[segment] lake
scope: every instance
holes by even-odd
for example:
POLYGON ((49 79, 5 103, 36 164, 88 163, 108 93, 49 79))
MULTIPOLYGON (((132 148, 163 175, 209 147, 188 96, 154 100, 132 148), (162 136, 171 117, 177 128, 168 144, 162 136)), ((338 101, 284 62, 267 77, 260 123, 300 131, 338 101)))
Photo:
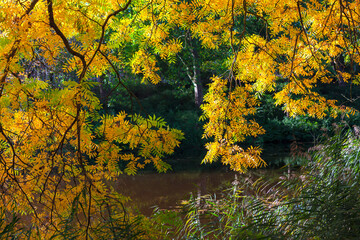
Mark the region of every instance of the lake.
POLYGON ((154 205, 162 209, 173 209, 180 205, 182 200, 188 200, 191 194, 195 195, 220 194, 226 189, 230 188, 235 178, 244 178, 248 181, 253 182, 262 177, 269 179, 279 178, 280 175, 287 170, 257 169, 259 170, 251 170, 244 174, 240 174, 235 172, 222 170, 212 171, 192 171, 169 173, 145 173, 132 176, 128 176, 124 175, 120 176, 118 180, 114 186, 116 190, 126 196, 129 196, 132 200, 131 205, 137 207, 140 211, 142 213, 148 216, 152 213, 154 205))

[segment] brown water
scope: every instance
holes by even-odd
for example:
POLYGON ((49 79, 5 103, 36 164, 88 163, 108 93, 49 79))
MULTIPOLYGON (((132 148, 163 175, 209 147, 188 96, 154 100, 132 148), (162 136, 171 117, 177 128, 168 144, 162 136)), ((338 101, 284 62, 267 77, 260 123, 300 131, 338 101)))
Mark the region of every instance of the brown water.
POLYGON ((241 174, 233 172, 216 171, 200 172, 191 172, 169 173, 162 174, 154 173, 141 174, 134 176, 120 176, 115 185, 115 189, 125 195, 130 197, 132 200, 131 204, 139 209, 142 214, 149 215, 152 213, 154 205, 162 209, 172 209, 181 204, 181 201, 189 199, 190 195, 221 194, 226 189, 232 186, 232 183, 235 179, 235 175, 239 178, 245 178, 250 181, 254 181, 260 177, 272 178, 277 177, 280 175, 279 171, 269 170, 253 170, 245 174, 241 174))

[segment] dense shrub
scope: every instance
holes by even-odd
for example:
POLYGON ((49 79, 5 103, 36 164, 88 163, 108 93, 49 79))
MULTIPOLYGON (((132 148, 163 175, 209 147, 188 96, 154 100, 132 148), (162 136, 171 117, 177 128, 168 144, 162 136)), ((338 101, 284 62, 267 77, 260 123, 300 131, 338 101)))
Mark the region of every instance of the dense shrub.
POLYGON ((244 192, 249 192, 245 185, 237 183, 227 196, 219 200, 215 198, 205 200, 203 204, 199 204, 199 200, 193 199, 188 206, 183 226, 178 233, 178 239, 311 239, 360 239, 360 145, 359 128, 355 126, 352 131, 345 132, 338 130, 335 136, 330 138, 324 143, 313 148, 312 159, 300 174, 294 176, 290 176, 285 180, 274 183, 267 182, 266 184, 257 182, 253 187, 252 195, 248 195, 244 192))

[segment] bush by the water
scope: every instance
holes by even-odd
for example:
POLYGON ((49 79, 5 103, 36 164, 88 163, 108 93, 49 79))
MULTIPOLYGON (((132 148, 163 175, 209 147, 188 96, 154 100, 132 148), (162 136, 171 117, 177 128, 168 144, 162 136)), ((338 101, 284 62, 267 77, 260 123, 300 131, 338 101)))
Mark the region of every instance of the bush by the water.
POLYGON ((360 143, 359 128, 355 127, 350 132, 339 131, 335 136, 330 138, 324 143, 313 148, 312 159, 297 176, 289 176, 281 182, 264 184, 257 181, 253 186, 252 195, 245 194, 248 188, 243 186, 247 183, 237 183, 234 188, 222 199, 207 199, 202 205, 194 198, 187 207, 186 217, 177 234, 179 239, 311 239, 360 239, 360 143))

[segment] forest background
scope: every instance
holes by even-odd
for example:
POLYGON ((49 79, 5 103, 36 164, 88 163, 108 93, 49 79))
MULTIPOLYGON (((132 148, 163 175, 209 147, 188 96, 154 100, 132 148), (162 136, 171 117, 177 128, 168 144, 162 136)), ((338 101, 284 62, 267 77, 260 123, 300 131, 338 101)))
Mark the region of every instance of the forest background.
MULTIPOLYGON (((41 238, 74 236, 87 239, 119 234, 136 218, 133 214, 125 221, 127 215, 123 204, 128 199, 106 184, 121 174, 135 174, 142 169, 165 171, 171 168, 176 169, 200 167, 195 160, 202 158, 204 163, 220 162, 235 171, 244 172, 249 168, 289 164, 278 162, 265 162, 261 156, 261 148, 285 146, 293 155, 304 155, 306 147, 318 144, 322 136, 330 136, 339 131, 339 126, 351 128, 359 122, 358 108, 359 58, 359 24, 358 1, 225 1, 71 1, 1 1, 0 16, 0 68, 0 118, 1 209, 6 217, 3 234, 25 233, 15 226, 18 215, 31 216, 33 225, 26 234, 41 238)), ((152 221, 143 221, 137 233, 151 231, 145 225, 152 221)))

